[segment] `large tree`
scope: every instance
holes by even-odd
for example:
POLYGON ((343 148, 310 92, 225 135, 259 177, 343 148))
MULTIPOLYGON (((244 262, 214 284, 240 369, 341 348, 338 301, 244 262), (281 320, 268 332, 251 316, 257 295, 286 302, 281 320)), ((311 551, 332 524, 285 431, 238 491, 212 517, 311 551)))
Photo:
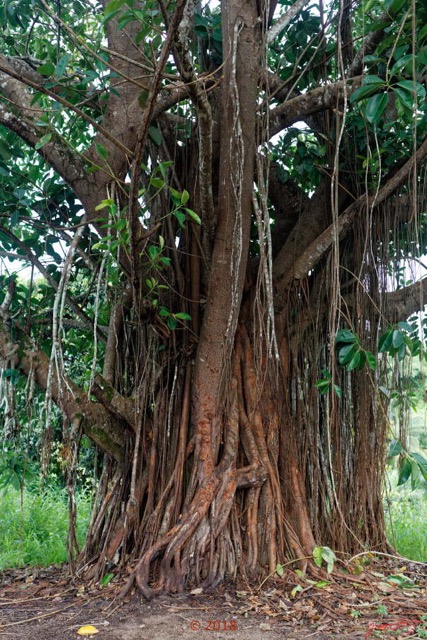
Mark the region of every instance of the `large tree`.
POLYGON ((188 0, 164 1, 12 0, 1 6, 0 101, 0 242, 2 254, 16 265, 22 260, 43 274, 43 283, 24 286, 6 271, 1 275, 0 351, 6 383, 20 375, 45 393, 44 421, 48 443, 53 401, 61 412, 66 442, 62 455, 72 468, 83 432, 103 451, 104 463, 86 544, 77 560, 88 576, 100 576, 112 562, 133 567, 132 578, 148 598, 154 590, 179 590, 194 584, 215 585, 226 576, 267 574, 286 559, 306 559, 319 544, 347 554, 367 547, 386 550, 381 494, 387 423, 387 395, 380 390, 386 358, 376 357, 379 334, 384 334, 381 349, 399 357, 420 347, 403 320, 422 307, 426 281, 408 283, 407 264, 417 263, 425 248, 425 120, 426 10, 421 0, 338 2, 227 0, 212 6, 188 0))

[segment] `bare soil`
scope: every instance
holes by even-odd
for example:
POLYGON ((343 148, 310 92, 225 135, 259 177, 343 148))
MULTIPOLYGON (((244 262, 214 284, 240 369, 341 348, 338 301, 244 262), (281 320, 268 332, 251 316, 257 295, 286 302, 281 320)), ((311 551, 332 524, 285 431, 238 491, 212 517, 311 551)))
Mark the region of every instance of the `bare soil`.
POLYGON ((42 640, 75 640, 80 637, 77 632, 85 625, 93 625, 98 632, 93 638, 101 640, 165 640, 182 638, 186 640, 259 640, 300 640, 304 639, 323 640, 338 638, 345 640, 372 638, 427 638, 427 565, 388 567, 383 565, 380 570, 342 581, 334 579, 322 586, 301 581, 302 590, 292 595, 298 579, 293 573, 280 580, 270 581, 261 588, 254 589, 246 585, 223 585, 213 593, 204 593, 198 590, 186 595, 161 595, 148 602, 135 592, 120 602, 118 596, 124 583, 117 578, 104 588, 84 585, 71 580, 63 568, 13 570, 0 574, 0 638, 42 640), (415 586, 408 589, 389 581, 392 575, 406 576, 415 586))

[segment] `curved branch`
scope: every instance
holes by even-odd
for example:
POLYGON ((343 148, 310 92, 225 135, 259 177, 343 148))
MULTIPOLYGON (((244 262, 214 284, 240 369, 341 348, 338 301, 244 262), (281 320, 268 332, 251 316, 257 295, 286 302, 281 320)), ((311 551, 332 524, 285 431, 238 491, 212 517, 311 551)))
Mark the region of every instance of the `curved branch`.
MULTIPOLYGON (((119 462, 123 461, 125 446, 125 439, 124 432, 118 428, 113 418, 101 404, 90 401, 87 394, 70 379, 63 374, 59 381, 56 369, 53 370, 52 397, 55 403, 71 422, 82 417, 84 431, 88 437, 104 451, 119 462)), ((6 327, 4 315, 0 309, 0 358, 7 363, 9 367, 20 371, 26 376, 33 375, 36 383, 42 390, 46 391, 48 385, 49 359, 45 353, 33 345, 27 337, 21 331, 21 338, 19 343, 12 342, 6 327)))
POLYGON ((421 280, 401 289, 384 294, 385 303, 384 304, 386 320, 392 324, 401 321, 405 321, 413 314, 419 311, 422 311, 427 301, 427 276, 421 280))
POLYGON ((358 76, 349 79, 318 87, 302 95, 290 99, 281 104, 270 111, 269 118, 270 125, 269 134, 270 138, 289 126, 300 120, 304 120, 305 117, 327 109, 334 109, 343 99, 345 86, 348 98, 361 84, 362 76, 358 76))

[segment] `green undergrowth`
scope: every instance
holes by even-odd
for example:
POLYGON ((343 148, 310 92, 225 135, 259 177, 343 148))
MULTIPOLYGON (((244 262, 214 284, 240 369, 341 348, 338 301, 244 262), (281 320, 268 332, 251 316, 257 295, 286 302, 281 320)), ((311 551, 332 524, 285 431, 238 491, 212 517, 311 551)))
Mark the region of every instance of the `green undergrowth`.
POLYGON ((408 487, 394 487, 384 501, 388 538, 390 542, 399 554, 416 561, 427 562, 427 490, 425 486, 412 490, 408 487))
MULTIPOLYGON (((24 490, 22 508, 20 492, 11 487, 5 492, 0 492, 0 570, 13 567, 32 566, 47 566, 67 561, 66 543, 68 528, 68 511, 66 490, 58 487, 35 491, 24 490)), ((77 535, 80 545, 84 540, 90 516, 91 500, 87 494, 82 493, 76 497, 78 508, 77 535)))

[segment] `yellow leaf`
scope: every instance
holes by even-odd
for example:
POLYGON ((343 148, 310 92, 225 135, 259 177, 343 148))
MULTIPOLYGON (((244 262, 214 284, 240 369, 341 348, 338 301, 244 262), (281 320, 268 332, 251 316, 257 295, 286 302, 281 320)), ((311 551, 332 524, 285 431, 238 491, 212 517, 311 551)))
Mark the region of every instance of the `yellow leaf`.
POLYGON ((91 625, 87 625, 80 627, 77 632, 78 635, 85 636, 90 636, 99 633, 99 630, 95 627, 91 625))

